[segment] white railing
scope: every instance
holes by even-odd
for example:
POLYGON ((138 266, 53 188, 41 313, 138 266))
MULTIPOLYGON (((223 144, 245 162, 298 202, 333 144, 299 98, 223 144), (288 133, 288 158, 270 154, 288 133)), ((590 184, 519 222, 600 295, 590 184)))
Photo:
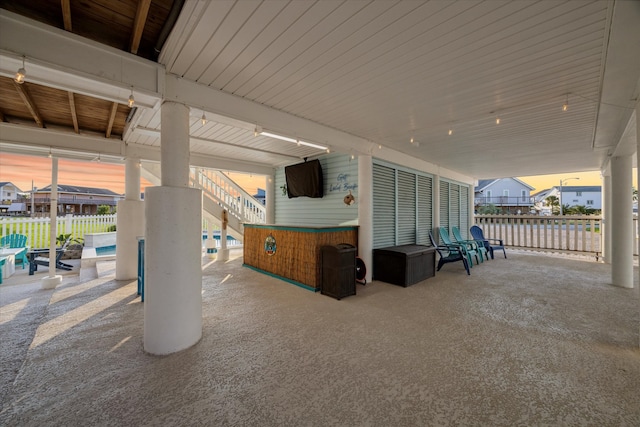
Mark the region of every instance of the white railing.
MULTIPOLYGON (((587 253, 592 253, 598 258, 602 252, 602 237, 601 233, 602 221, 601 216, 546 216, 524 215, 475 215, 475 223, 484 230, 484 237, 502 239, 507 246, 549 250, 571 251, 587 253)), ((636 234, 635 254, 637 253, 638 247, 636 234)), ((636 227, 638 222, 634 220, 634 224, 636 227)))
MULTIPOLYGON (((27 245, 32 248, 44 248, 49 247, 50 237, 50 218, 37 218, 5 217, 0 220, 0 234, 3 236, 14 233, 27 235, 27 245)), ((68 215, 63 217, 58 217, 56 223, 56 234, 71 234, 71 238, 82 239, 86 233, 106 232, 112 226, 116 224, 116 214, 103 215, 79 216, 68 215)))
MULTIPOLYGON (((585 215, 548 216, 506 215, 475 215, 475 223, 482 228, 486 237, 496 238, 504 240, 505 245, 519 247, 547 250, 573 251, 593 254, 598 258, 602 252, 602 217, 585 215)), ((634 256, 638 256, 640 233, 638 227, 638 218, 634 216, 633 221, 634 238, 633 251, 634 256)))
POLYGON ((205 197, 208 197, 220 205, 241 222, 246 223, 266 223, 266 210, 263 205, 224 174, 218 171, 198 168, 190 168, 190 182, 193 187, 202 189, 205 197))

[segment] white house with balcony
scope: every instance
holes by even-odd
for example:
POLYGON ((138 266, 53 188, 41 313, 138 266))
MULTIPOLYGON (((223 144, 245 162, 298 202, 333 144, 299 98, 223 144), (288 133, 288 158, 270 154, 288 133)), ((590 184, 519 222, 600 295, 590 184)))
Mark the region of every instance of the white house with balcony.
POLYGON ((545 189, 537 193, 532 196, 535 205, 535 209, 542 214, 551 215, 551 208, 546 201, 547 198, 553 196, 559 199, 564 206, 583 206, 590 209, 602 210, 602 190, 601 186, 562 186, 562 197, 560 197, 560 186, 555 186, 549 189, 545 189))
POLYGON ((533 208, 533 202, 530 196, 530 192, 535 189, 517 178, 506 178, 479 180, 474 193, 474 202, 476 211, 483 206, 493 205, 500 209, 504 213, 527 213, 533 208))
POLYGON ((18 195, 23 192, 17 186, 10 182, 0 182, 0 199, 1 203, 9 205, 18 199, 18 195))
POLYGON ((17 186, 10 182, 0 182, 0 213, 6 213, 10 211, 17 206, 19 197, 19 193, 23 192, 17 186))

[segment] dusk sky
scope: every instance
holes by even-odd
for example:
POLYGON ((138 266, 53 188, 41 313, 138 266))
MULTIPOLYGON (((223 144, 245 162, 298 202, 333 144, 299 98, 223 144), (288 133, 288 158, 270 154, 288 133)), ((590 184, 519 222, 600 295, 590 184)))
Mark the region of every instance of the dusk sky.
MULTIPOLYGON (((73 185, 108 189, 120 194, 125 192, 125 176, 124 165, 112 164, 101 162, 92 162, 69 160, 60 158, 58 165, 58 184, 73 185)), ((0 182, 11 182, 24 192, 31 190, 32 182, 35 187, 42 188, 51 184, 51 160, 47 157, 38 157, 4 153, 0 153, 0 182)), ((229 174, 234 181, 252 195, 257 193, 257 187, 264 189, 266 181, 264 177, 254 177, 243 174, 229 174)), ((148 181, 141 179, 141 192, 146 187, 151 185, 148 181)))
MULTIPOLYGON (((75 185, 89 187, 106 188, 118 193, 124 193, 124 165, 59 159, 59 184, 75 185)), ((0 153, 0 181, 8 181, 19 187, 23 191, 30 191, 32 183, 39 188, 45 187, 51 183, 51 160, 46 157, 36 157, 4 153, 0 153)), ((602 185, 599 171, 579 173, 568 173, 552 175, 519 177, 523 181, 534 187, 533 193, 558 185, 560 180, 576 177, 580 180, 569 180, 565 185, 602 185)), ((265 178, 260 176, 256 177, 243 174, 230 174, 231 178, 251 194, 257 194, 257 188, 265 188, 265 178)), ((141 185, 141 191, 151 184, 143 179, 141 185)), ((634 169, 634 184, 636 181, 636 169, 634 169)))

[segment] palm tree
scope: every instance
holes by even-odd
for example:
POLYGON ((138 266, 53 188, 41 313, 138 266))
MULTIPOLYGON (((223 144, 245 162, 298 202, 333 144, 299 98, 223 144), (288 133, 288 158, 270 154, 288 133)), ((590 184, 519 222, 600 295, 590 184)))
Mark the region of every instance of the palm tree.
POLYGON ((558 215, 560 211, 560 207, 559 200, 557 196, 551 195, 546 198, 545 201, 548 206, 550 206, 554 215, 558 215))

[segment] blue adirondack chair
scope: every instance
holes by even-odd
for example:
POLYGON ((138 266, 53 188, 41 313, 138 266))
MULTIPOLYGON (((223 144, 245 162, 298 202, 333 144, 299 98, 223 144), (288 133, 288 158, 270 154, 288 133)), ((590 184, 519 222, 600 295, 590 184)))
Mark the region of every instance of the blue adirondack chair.
POLYGON ((27 236, 20 234, 15 233, 4 236, 0 239, 0 245, 3 247, 8 247, 14 249, 24 248, 24 250, 15 253, 15 261, 16 265, 21 264, 23 270, 28 263, 27 251, 28 253, 27 240, 27 236))
POLYGON ((453 242, 450 238, 447 229, 443 227, 439 227, 439 232, 441 239, 446 246, 459 246, 464 254, 466 255, 470 267, 474 266, 473 265, 472 257, 476 257, 476 264, 480 262, 478 253, 477 248, 467 245, 453 242))
POLYGON ((507 258, 503 240, 486 238, 484 237, 482 229, 474 224, 470 230, 472 236, 477 242, 482 242, 484 246, 489 252, 492 260, 494 257, 494 250, 502 250, 504 254, 505 259, 507 258))
POLYGON ((452 231, 453 236, 457 243, 466 244, 472 249, 478 251, 480 258, 480 262, 483 262, 484 260, 488 260, 488 250, 484 246, 484 244, 480 243, 475 240, 469 240, 463 238, 458 227, 453 226, 451 231, 452 231))
POLYGON ((467 256, 459 246, 455 245, 450 246, 446 245, 439 245, 436 240, 433 236, 432 232, 429 232, 429 236, 432 246, 435 248, 439 255, 439 259, 437 267, 437 271, 441 271, 440 270, 444 264, 458 261, 462 261, 466 271, 469 276, 470 274, 470 268, 467 260, 467 256))

